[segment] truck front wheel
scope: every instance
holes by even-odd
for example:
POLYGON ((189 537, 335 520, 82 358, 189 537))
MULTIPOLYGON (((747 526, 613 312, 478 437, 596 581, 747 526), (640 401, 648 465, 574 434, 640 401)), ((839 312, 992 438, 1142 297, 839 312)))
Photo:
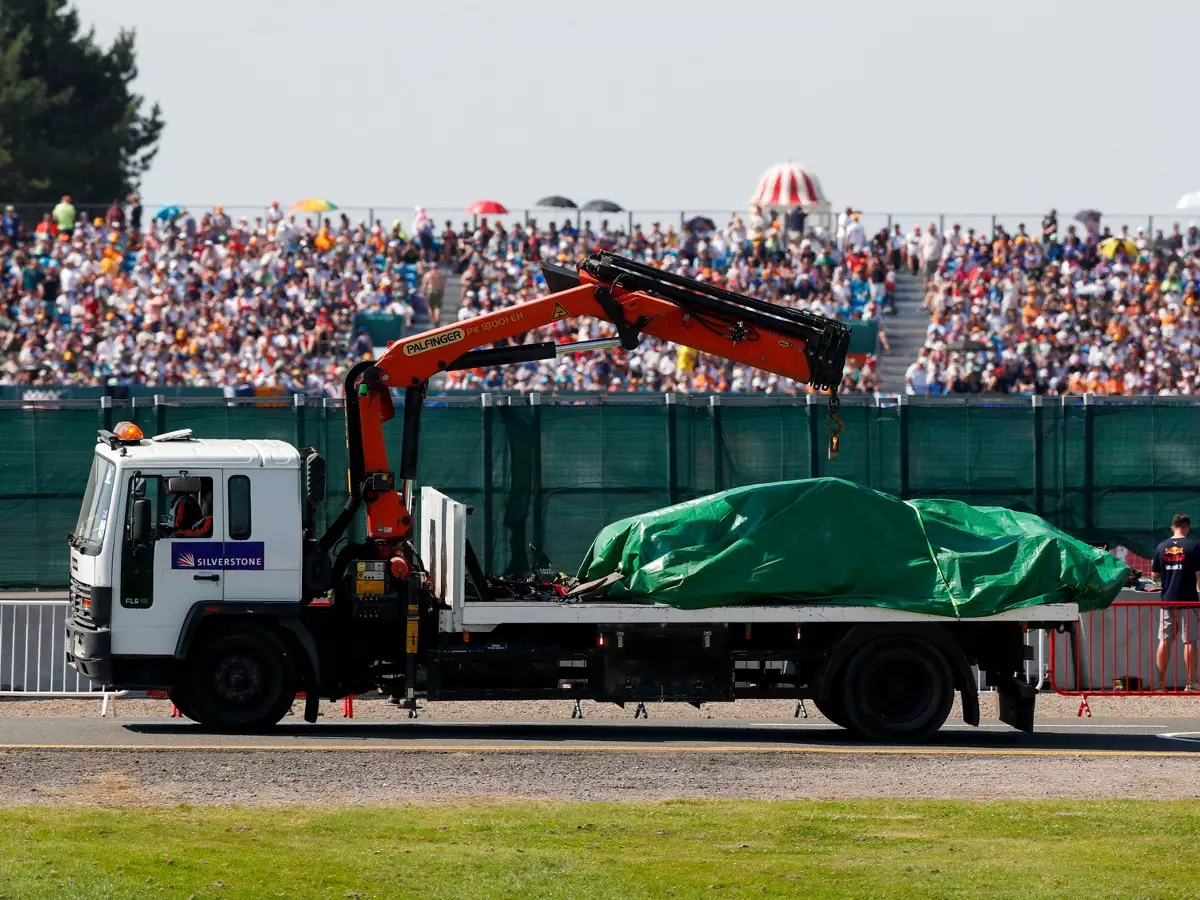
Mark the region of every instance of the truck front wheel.
POLYGON ((843 701, 846 718, 851 729, 872 741, 885 742, 919 743, 935 735, 948 716, 953 703, 954 689, 952 672, 942 653, 933 645, 919 638, 885 638, 870 642, 856 652, 845 669, 843 701))
POLYGON ((282 642, 264 629, 249 626, 235 632, 216 635, 198 648, 190 668, 190 677, 186 694, 196 718, 203 726, 219 730, 247 732, 268 729, 282 719, 295 699, 295 674, 282 642))

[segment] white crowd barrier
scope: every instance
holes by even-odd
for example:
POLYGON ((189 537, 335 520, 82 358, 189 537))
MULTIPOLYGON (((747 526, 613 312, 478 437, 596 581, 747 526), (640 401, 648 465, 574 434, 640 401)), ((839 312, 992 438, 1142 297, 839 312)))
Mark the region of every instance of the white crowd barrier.
POLYGON ((106 716, 112 699, 123 694, 109 690, 82 676, 67 664, 65 649, 66 622, 70 613, 68 599, 6 599, 0 596, 0 697, 33 698, 94 698, 102 701, 101 714, 106 716))

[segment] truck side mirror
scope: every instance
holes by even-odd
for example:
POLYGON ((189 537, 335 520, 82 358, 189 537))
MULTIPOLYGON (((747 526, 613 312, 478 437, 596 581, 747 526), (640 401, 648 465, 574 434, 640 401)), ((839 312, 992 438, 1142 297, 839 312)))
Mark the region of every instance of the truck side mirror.
POLYGON ((151 502, 147 499, 138 499, 134 501, 131 531, 132 542, 136 545, 144 545, 150 543, 151 525, 151 502))

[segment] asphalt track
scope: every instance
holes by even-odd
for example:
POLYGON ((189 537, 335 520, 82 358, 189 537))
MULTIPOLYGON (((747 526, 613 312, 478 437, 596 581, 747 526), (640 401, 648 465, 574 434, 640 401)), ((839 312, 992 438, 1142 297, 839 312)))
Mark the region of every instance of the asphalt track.
POLYGON ((1200 719, 1164 718, 1091 720, 1087 719, 1039 719, 1035 733, 1023 734, 998 721, 985 721, 977 728, 950 722, 931 743, 920 747, 862 743, 830 723, 787 720, 752 722, 703 719, 656 723, 652 721, 490 722, 354 722, 284 723, 272 732, 256 735, 231 735, 212 732, 188 721, 164 721, 160 718, 104 719, 96 717, 17 717, 0 719, 0 751, 103 749, 197 751, 242 750, 303 751, 406 751, 440 752, 471 751, 682 752, 697 750, 731 753, 785 752, 789 753, 1092 756, 1188 756, 1200 753, 1200 719))
POLYGON ((287 723, 267 735, 217 735, 185 720, 54 717, 0 717, 0 805, 40 804, 143 805, 182 803, 259 806, 297 804, 340 805, 488 801, 853 798, 862 797, 1012 799, 1081 798, 1200 799, 1200 719, 1040 719, 1038 732, 1023 735, 994 720, 977 729, 950 724, 928 745, 916 747, 864 744, 823 721, 597 721, 494 723, 416 721, 287 723))

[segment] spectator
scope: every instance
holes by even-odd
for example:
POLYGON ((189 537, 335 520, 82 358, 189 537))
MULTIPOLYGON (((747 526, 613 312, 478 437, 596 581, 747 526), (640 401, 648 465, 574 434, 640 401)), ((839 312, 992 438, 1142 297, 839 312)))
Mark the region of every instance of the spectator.
POLYGON ((907 261, 910 267, 911 274, 916 275, 920 272, 921 249, 923 241, 923 237, 921 233, 921 229, 919 225, 914 225, 907 238, 905 251, 907 261))
POLYGON ((142 227, 143 208, 140 199, 136 193, 130 193, 127 198, 128 206, 128 220, 129 228, 136 232, 140 232, 142 227))
POLYGON ((0 220, 0 232, 10 245, 15 246, 21 242, 23 231, 21 218, 12 205, 6 205, 3 216, 0 220))
POLYGON ((51 215, 59 232, 70 236, 74 228, 76 216, 76 210, 71 201, 70 195, 63 195, 60 201, 53 209, 51 215))
MULTIPOLYGON (((427 267, 421 279, 421 292, 425 299, 433 326, 438 327, 441 323, 441 314, 445 283, 443 274, 435 263, 427 267)), ((429 247, 432 251, 432 242, 429 247)))
POLYGON ((920 255, 922 268, 927 279, 935 273, 942 254, 943 243, 937 231, 937 227, 931 223, 920 244, 920 255))
POLYGON ((114 199, 107 211, 104 221, 104 225, 109 229, 113 231, 123 231, 125 224, 125 213, 119 201, 120 200, 114 199))
MULTIPOLYGON (((1152 576, 1161 582, 1161 599, 1166 602, 1195 604, 1200 598, 1197 588, 1200 577, 1200 545, 1190 540, 1190 520, 1186 515, 1178 514, 1173 517, 1171 525, 1172 536, 1159 544, 1154 552, 1151 565, 1152 576)), ((1195 606, 1168 606, 1161 609, 1156 662, 1159 689, 1167 690, 1166 675, 1168 663, 1173 653, 1176 638, 1181 637, 1184 645, 1185 677, 1186 691, 1197 691, 1195 646, 1200 628, 1200 620, 1195 606)))

